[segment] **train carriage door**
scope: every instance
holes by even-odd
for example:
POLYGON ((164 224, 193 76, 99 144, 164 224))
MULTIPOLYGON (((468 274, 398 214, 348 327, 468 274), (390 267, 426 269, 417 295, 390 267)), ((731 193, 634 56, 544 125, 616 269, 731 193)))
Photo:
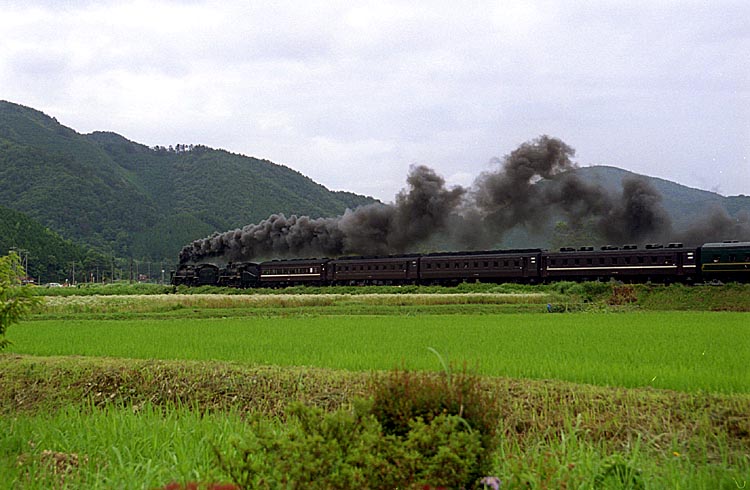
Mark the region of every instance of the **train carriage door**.
POLYGON ((539 274, 538 274, 540 263, 540 257, 536 255, 528 257, 528 263, 527 268, 525 272, 525 277, 529 279, 533 282, 538 278, 539 274))

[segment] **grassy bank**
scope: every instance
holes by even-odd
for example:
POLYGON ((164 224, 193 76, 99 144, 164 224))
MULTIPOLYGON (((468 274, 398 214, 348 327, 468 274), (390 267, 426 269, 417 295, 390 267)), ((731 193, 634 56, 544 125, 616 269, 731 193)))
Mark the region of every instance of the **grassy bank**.
POLYGON ((750 284, 702 285, 688 286, 680 284, 667 285, 651 284, 625 285, 613 282, 605 283, 592 282, 586 283, 560 282, 540 285, 467 283, 452 287, 426 286, 307 287, 303 286, 278 289, 189 288, 141 284, 88 285, 80 288, 36 288, 37 294, 46 298, 41 314, 118 313, 125 311, 141 313, 162 313, 182 308, 195 309, 226 309, 236 311, 251 308, 264 308, 270 312, 283 308, 327 308, 335 312, 348 310, 375 313, 379 307, 384 314, 392 314, 394 306, 465 305, 502 305, 505 310, 512 311, 511 305, 517 305, 519 311, 531 311, 530 305, 544 306, 548 303, 581 309, 595 307, 604 308, 625 307, 629 309, 713 311, 750 311, 750 284))
MULTIPOLYGON (((156 488, 172 481, 229 481, 216 462, 214 450, 232 455, 233 441, 252 440, 258 427, 247 420, 259 415, 280 436, 295 428, 285 419, 287 403, 295 400, 330 411, 349 407, 354 397, 365 396, 378 373, 354 373, 334 370, 244 366, 235 363, 20 356, 0 354, 0 478, 21 488, 51 488, 63 480, 71 488, 156 488)), ((599 487, 616 468, 630 469, 637 484, 629 488, 731 488, 750 479, 750 399, 749 395, 689 394, 663 390, 611 388, 551 381, 535 381, 482 377, 482 386, 496 397, 502 413, 498 422, 502 435, 492 472, 503 481, 503 488, 599 487)))

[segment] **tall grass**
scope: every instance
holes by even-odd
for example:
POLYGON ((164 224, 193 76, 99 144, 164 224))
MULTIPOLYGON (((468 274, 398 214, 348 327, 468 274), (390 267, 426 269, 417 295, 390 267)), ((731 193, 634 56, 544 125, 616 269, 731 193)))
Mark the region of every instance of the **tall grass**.
POLYGON ((177 407, 167 409, 146 405, 138 409, 110 407, 100 410, 71 406, 55 413, 30 416, 13 416, 0 419, 0 479, 6 488, 42 489, 59 488, 137 488, 150 489, 164 486, 171 481, 227 482, 228 478, 220 469, 214 456, 214 449, 231 452, 233 439, 250 436, 249 426, 236 413, 208 414, 177 407))
MULTIPOLYGON (((171 482, 227 482, 231 479, 221 468, 216 456, 216 450, 226 458, 237 457, 237 445, 257 441, 261 429, 264 437, 274 434, 281 441, 287 440, 304 450, 298 437, 299 423, 264 417, 252 424, 235 412, 202 412, 184 407, 128 406, 93 409, 73 405, 51 414, 19 415, 0 418, 0 479, 7 488, 39 489, 62 488, 111 489, 161 489, 171 482)), ((689 435, 662 431, 663 440, 657 442, 636 436, 624 446, 588 431, 584 417, 574 416, 555 426, 521 437, 504 437, 497 447, 495 458, 490 462, 488 473, 499 478, 503 488, 676 488, 694 489, 742 488, 750 482, 750 462, 724 433, 716 434, 703 448, 699 443, 688 447, 689 435)), ((253 454, 255 467, 267 466, 278 455, 260 452, 253 454)), ((499 427, 505 434, 518 432, 501 419, 499 427)), ((517 414, 532 424, 535 417, 522 411, 517 414)), ((669 417, 669 413, 658 411, 646 417, 669 417)), ((295 468, 295 460, 285 461, 286 467, 295 468)), ((330 447, 324 439, 317 443, 324 448, 330 447)), ((308 461, 315 455, 304 454, 308 461)))

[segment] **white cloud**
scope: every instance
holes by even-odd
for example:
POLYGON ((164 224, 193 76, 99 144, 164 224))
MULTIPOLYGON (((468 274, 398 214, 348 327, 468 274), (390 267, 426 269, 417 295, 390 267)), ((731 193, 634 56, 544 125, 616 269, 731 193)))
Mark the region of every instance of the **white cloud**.
POLYGON ((750 47, 746 23, 750 7, 739 1, 696 3, 508 1, 498 2, 315 2, 157 1, 62 2, 11 2, 0 17, 0 97, 46 111, 77 131, 111 130, 145 144, 201 143, 287 164, 329 187, 367 193, 388 201, 403 184, 410 163, 431 164, 451 182, 464 183, 493 157, 505 155, 520 143, 544 133, 559 136, 578 150, 579 162, 616 165, 730 193, 750 193, 747 176, 750 126, 747 53, 750 47))

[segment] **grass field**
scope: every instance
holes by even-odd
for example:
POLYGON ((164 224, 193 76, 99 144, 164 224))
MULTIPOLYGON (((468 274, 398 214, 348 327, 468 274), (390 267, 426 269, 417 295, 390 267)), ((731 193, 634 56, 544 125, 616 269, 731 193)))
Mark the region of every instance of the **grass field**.
POLYGON ((7 488, 32 489, 63 488, 164 488, 170 481, 229 482, 229 475, 217 466, 215 451, 233 455, 233 442, 254 440, 257 427, 247 422, 258 417, 280 438, 300 429, 284 415, 289 402, 298 401, 330 411, 350 408, 354 397, 366 395, 371 378, 395 367, 443 373, 443 360, 458 370, 464 362, 482 374, 483 388, 496 395, 503 414, 498 422, 502 435, 492 468, 505 488, 672 488, 689 489, 742 488, 750 484, 750 319, 747 286, 722 288, 640 287, 636 304, 612 304, 610 286, 594 284, 537 288, 489 286, 462 295, 438 290, 423 294, 351 294, 175 295, 127 295, 48 297, 32 319, 10 327, 8 338, 14 343, 0 355, 0 480, 7 488), (569 313, 546 314, 546 303, 565 306, 569 313), (644 311, 644 306, 656 310, 729 310, 725 311, 644 311))
POLYGON ((484 375, 529 378, 559 379, 592 384, 632 387, 649 386, 687 391, 750 392, 750 370, 746 367, 750 354, 749 315, 740 313, 676 312, 640 312, 627 314, 594 313, 546 314, 378 316, 313 316, 192 319, 86 320, 44 320, 28 322, 13 328, 13 344, 8 352, 48 356, 70 355, 165 359, 220 360, 284 366, 312 366, 353 370, 379 370, 402 366, 414 369, 442 369, 430 347, 455 364, 466 362, 484 375))

